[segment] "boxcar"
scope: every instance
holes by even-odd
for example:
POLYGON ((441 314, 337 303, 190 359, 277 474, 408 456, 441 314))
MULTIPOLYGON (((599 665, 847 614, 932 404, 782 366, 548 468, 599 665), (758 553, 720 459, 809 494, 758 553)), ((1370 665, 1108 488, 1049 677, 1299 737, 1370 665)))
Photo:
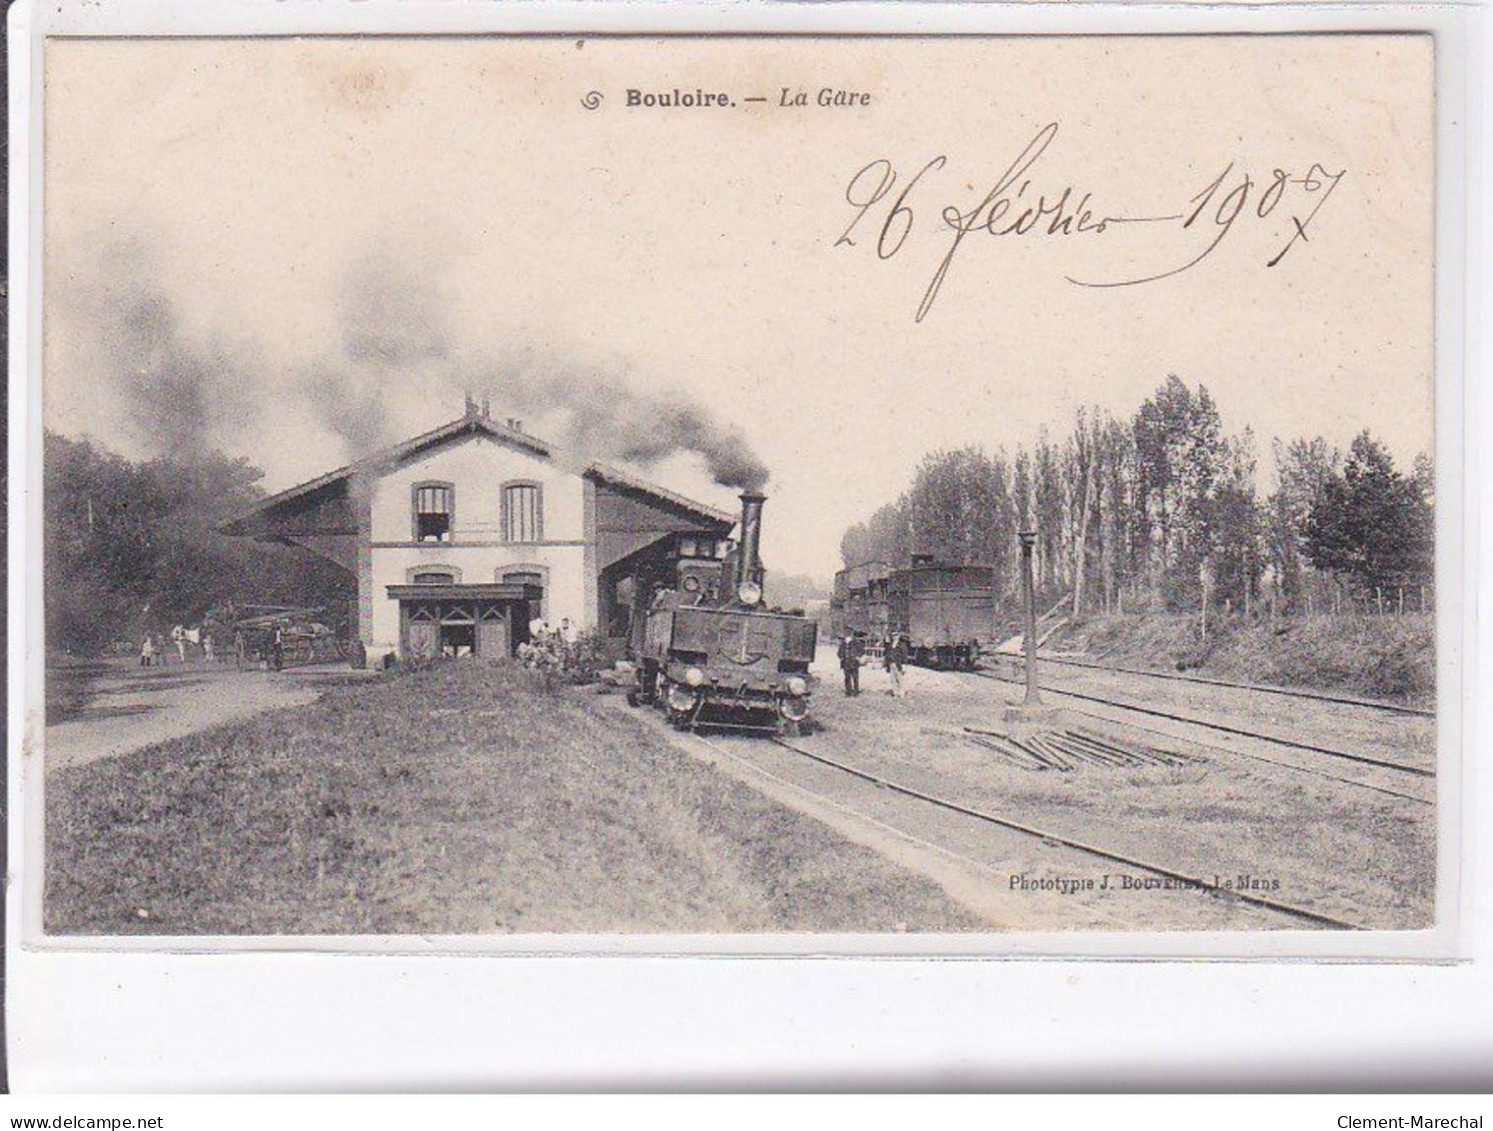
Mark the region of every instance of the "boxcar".
POLYGON ((927 667, 972 668, 984 646, 993 646, 997 630, 998 599, 991 567, 939 565, 918 554, 909 568, 893 569, 879 561, 845 569, 836 574, 831 624, 838 639, 849 632, 867 638, 869 655, 879 656, 881 643, 896 635, 908 636, 911 662, 927 667))
POLYGON ((887 563, 878 561, 866 563, 839 571, 836 575, 831 606, 831 628, 837 639, 851 632, 878 642, 884 638, 888 629, 887 610, 887 585, 893 571, 887 563))
POLYGON ((944 566, 928 564, 892 572, 887 588, 887 626, 889 635, 905 635, 909 640, 911 661, 924 666, 951 668, 972 668, 983 646, 993 646, 996 627, 997 601, 991 568, 979 566, 944 566))

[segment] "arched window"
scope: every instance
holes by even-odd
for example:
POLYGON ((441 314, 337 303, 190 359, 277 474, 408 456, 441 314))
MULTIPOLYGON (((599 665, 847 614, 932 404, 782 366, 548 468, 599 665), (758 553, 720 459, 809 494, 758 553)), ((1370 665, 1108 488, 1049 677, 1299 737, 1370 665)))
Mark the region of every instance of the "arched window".
POLYGON ((414 540, 420 542, 451 542, 454 526, 454 485, 447 482, 422 482, 412 486, 412 519, 414 540))
POLYGON ((501 529, 504 541, 522 543, 543 541, 543 519, 542 496, 540 485, 533 482, 521 481, 504 484, 502 491, 501 529))
POLYGON ((459 567, 443 563, 428 563, 407 568, 405 572, 406 584, 434 585, 457 584, 461 582, 462 575, 459 567))
POLYGON ((543 592, 537 609, 531 610, 531 614, 547 619, 549 606, 549 568, 542 565, 528 563, 499 567, 495 572, 495 579, 500 582, 506 582, 539 585, 543 592))

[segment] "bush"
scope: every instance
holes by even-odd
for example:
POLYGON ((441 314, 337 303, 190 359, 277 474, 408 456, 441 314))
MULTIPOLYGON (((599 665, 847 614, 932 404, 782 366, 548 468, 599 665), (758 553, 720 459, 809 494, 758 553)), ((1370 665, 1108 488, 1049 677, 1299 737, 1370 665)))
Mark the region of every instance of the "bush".
POLYGON ((563 671, 566 682, 573 684, 586 684, 595 682, 603 671, 613 667, 612 651, 606 638, 596 631, 582 632, 573 643, 566 648, 563 657, 563 671))
POLYGON ((520 644, 517 650, 517 658, 541 690, 552 693, 559 685, 563 670, 563 643, 556 634, 540 633, 534 639, 520 644))

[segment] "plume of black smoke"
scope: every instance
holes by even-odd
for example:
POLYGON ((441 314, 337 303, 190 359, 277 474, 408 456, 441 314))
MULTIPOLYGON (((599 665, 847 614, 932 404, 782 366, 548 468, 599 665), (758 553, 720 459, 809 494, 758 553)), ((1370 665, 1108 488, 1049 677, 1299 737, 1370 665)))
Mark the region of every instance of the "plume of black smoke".
POLYGON ((702 402, 678 390, 654 393, 640 392, 618 375, 592 368, 579 368, 532 356, 475 368, 476 375, 461 380, 463 387, 481 391, 505 410, 538 417, 557 434, 546 435, 575 461, 608 460, 649 465, 677 454, 697 454, 716 483, 739 491, 758 491, 765 487, 770 473, 739 429, 720 423, 702 402))
POLYGON ((317 364, 307 369, 302 378, 302 391, 321 425, 340 437, 349 454, 356 456, 373 451, 391 440, 389 423, 378 378, 343 366, 317 364))
POLYGON ((96 271, 85 282, 75 283, 67 298, 94 338, 99 375, 118 396, 129 428, 141 446, 152 455, 192 458, 254 426, 261 405, 249 379, 252 363, 242 350, 216 338, 202 340, 186 331, 179 308, 156 280, 155 264, 136 247, 109 249, 98 258, 96 271))
POLYGON ((350 362, 375 369, 398 370, 443 360, 447 354, 447 332, 443 325, 438 291, 431 282, 421 279, 389 251, 376 251, 361 256, 344 271, 337 307, 341 322, 344 353, 350 362))
MULTIPOLYGON (((334 297, 337 331, 333 349, 310 355, 296 370, 297 392, 322 426, 341 438, 350 457, 359 458, 404 437, 390 394, 435 384, 454 406, 465 393, 487 393, 497 409, 544 422, 548 439, 575 463, 603 460, 649 465, 679 454, 697 454, 717 483, 739 490, 761 490, 769 473, 738 429, 720 423, 702 400, 680 391, 643 393, 619 371, 532 352, 500 358, 478 354, 447 325, 439 264, 381 246, 352 260, 341 276, 334 297)), ((80 312, 97 341, 134 430, 152 454, 192 454, 226 443, 233 448, 253 434, 278 393, 249 353, 188 335, 158 266, 138 245, 103 255, 80 312)))
POLYGON ((741 490, 759 490, 769 473, 739 430, 719 423, 703 402, 678 391, 656 394, 640 392, 620 374, 528 351, 502 360, 480 356, 448 326, 436 267, 415 268, 413 256, 378 250, 355 259, 341 278, 337 306, 341 328, 341 353, 335 364, 312 373, 305 386, 324 424, 341 436, 353 454, 362 454, 396 439, 389 426, 389 391, 423 383, 434 377, 454 405, 460 395, 486 393, 501 410, 544 421, 550 439, 574 461, 609 460, 648 465, 680 453, 696 453, 718 483, 741 490))

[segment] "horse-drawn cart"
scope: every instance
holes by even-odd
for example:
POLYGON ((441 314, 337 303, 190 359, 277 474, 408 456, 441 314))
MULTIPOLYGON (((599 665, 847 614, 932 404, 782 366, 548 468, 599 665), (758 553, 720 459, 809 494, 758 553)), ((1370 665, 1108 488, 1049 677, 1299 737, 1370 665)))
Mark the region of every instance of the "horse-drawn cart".
POLYGON ((271 670, 347 660, 348 652, 343 634, 315 618, 327 610, 311 607, 242 606, 247 615, 240 616, 231 623, 236 664, 241 670, 255 668, 271 670))

